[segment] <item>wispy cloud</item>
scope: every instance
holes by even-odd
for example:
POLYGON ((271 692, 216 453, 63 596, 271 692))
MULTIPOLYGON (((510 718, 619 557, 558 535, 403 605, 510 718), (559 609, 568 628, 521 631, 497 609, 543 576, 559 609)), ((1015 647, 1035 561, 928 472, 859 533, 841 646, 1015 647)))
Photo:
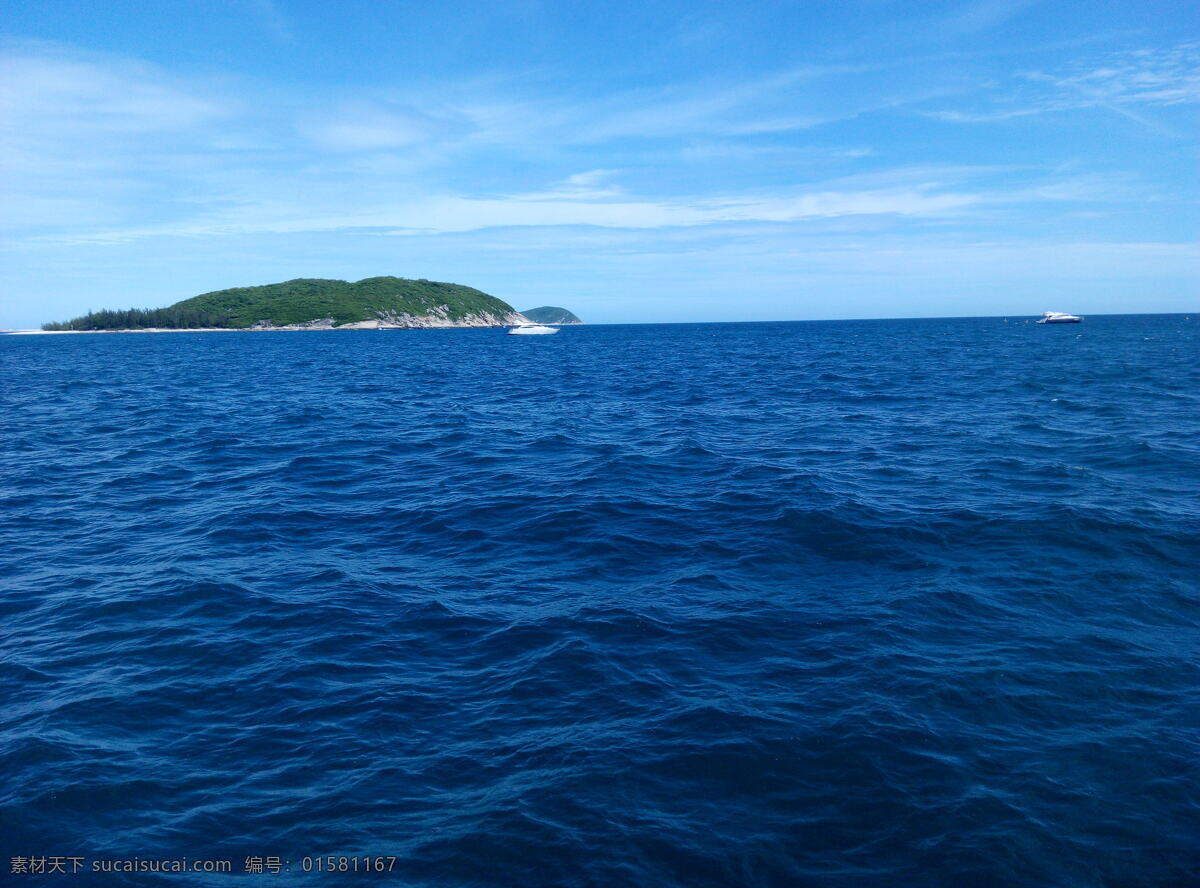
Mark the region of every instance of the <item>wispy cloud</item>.
POLYGON ((545 144, 547 140, 559 145, 641 144, 693 137, 713 139, 790 133, 814 128, 946 94, 946 87, 875 85, 873 79, 882 66, 874 63, 857 65, 800 65, 732 80, 716 77, 665 83, 593 95, 580 95, 553 87, 540 89, 525 83, 514 89, 503 83, 494 85, 492 94, 463 97, 452 89, 435 98, 472 123, 472 138, 476 143, 518 145, 545 144), (855 77, 867 84, 835 99, 836 83, 855 77))
POLYGON ((302 117, 298 129, 321 147, 341 152, 372 152, 407 147, 432 141, 464 136, 473 129, 472 123, 461 115, 449 113, 439 117, 404 103, 355 100, 312 111, 302 117))
POLYGON ((964 4, 950 15, 942 19, 938 24, 936 32, 940 40, 977 34, 990 30, 1020 14, 1033 4, 1034 0, 976 0, 976 2, 964 4))
POLYGON ((664 198, 632 194, 615 186, 602 184, 614 171, 598 170, 575 174, 547 191, 490 197, 432 194, 391 202, 338 201, 336 194, 309 194, 303 203, 247 201, 181 222, 52 236, 76 243, 112 243, 163 237, 198 237, 340 231, 366 231, 406 235, 441 235, 500 228, 589 227, 640 230, 759 224, 783 224, 843 218, 909 220, 950 218, 1021 203, 1074 201, 1091 195, 1084 184, 1066 183, 1003 187, 987 181, 996 175, 996 168, 980 168, 973 177, 967 169, 907 168, 865 177, 848 177, 814 185, 737 194, 664 198))
POLYGON ((1190 42, 1166 48, 1125 51, 1093 62, 1054 70, 1027 70, 1018 72, 1006 81, 990 85, 983 93, 985 101, 980 105, 967 109, 944 109, 923 111, 926 116, 946 121, 968 123, 1002 121, 1054 112, 1098 108, 1118 114, 1149 128, 1169 133, 1167 128, 1145 116, 1139 109, 1200 102, 1200 43, 1190 42))
POLYGON ((624 138, 657 138, 717 130, 736 133, 779 131, 814 125, 820 122, 819 118, 800 115, 780 115, 776 112, 781 100, 803 84, 852 70, 840 67, 828 68, 803 67, 776 73, 734 85, 707 84, 687 87, 673 86, 656 90, 641 90, 620 94, 588 110, 592 120, 581 127, 579 137, 593 142, 624 138))
MULTIPOLYGON (((615 170, 585 167, 546 188, 544 174, 525 175, 526 190, 501 191, 496 171, 553 153, 586 156, 602 143, 635 139, 664 142, 692 133, 729 140, 818 124, 821 116, 786 116, 818 81, 861 72, 861 68, 799 66, 722 85, 665 85, 579 100, 534 90, 506 94, 496 85, 447 84, 418 90, 376 88, 353 96, 258 92, 247 84, 210 78, 183 78, 145 62, 42 44, 18 44, 0 51, 4 117, 1 147, 10 172, 8 224, 31 235, 111 241, 168 233, 199 234, 374 228, 456 231, 510 225, 669 226, 753 219, 775 220, 866 213, 913 215, 967 205, 970 199, 925 191, 857 191, 783 187, 770 194, 633 194, 614 183, 615 170), (475 171, 469 193, 453 185, 455 161, 475 171)), ((864 102, 847 102, 828 119, 861 114, 864 102)))
POLYGON ((1 193, 6 227, 66 224, 75 227, 92 223, 108 224, 124 216, 166 166, 188 167, 200 153, 221 152, 210 139, 223 132, 222 124, 235 116, 238 101, 221 89, 201 87, 140 61, 80 52, 53 44, 20 42, 0 48, 0 164, 7 171, 1 193))
POLYGON ((291 26, 275 0, 234 0, 239 4, 243 5, 259 22, 267 33, 281 42, 290 42, 293 38, 291 26))
POLYGON ((67 122, 79 140, 102 133, 134 136, 177 129, 212 120, 228 111, 227 99, 204 95, 155 66, 134 60, 84 53, 46 43, 24 43, 12 45, 0 55, 0 109, 9 138, 24 131, 33 139, 45 134, 47 127, 55 127, 55 135, 60 135, 67 122))
MULTIPOLYGON (((973 165, 887 165, 871 148, 817 149, 826 160, 864 165, 870 173, 807 181, 794 173, 771 184, 715 185, 703 177, 669 186, 632 169, 585 165, 609 142, 660 142, 673 150, 675 163, 738 165, 784 149, 755 136, 818 125, 821 114, 786 116, 784 110, 837 105, 827 119, 844 119, 904 101, 872 91, 832 104, 821 93, 829 79, 862 76, 868 66, 797 66, 718 87, 670 84, 569 102, 563 95, 514 91, 496 101, 497 88, 452 84, 410 92, 377 87, 354 96, 257 93, 244 84, 178 77, 147 63, 35 44, 10 46, 1 59, 4 157, 9 161, 8 224, 27 238, 68 243, 125 243, 159 237, 233 237, 252 234, 343 231, 446 234, 510 227, 592 227, 640 230, 759 224, 790 224, 824 219, 925 220, 982 216, 1016 204, 1079 201, 1095 197, 1095 183, 1035 169, 973 165), (696 132, 706 140, 697 148, 685 140, 696 132), (583 159, 573 170, 548 171, 583 159), (502 171, 524 166, 520 176, 502 171)), ((1190 94, 1180 78, 1193 56, 1184 47, 1173 60, 1133 55, 1127 67, 1025 75, 1021 81, 1061 94, 1077 83, 1104 90, 1110 101, 1185 101, 1190 94)))

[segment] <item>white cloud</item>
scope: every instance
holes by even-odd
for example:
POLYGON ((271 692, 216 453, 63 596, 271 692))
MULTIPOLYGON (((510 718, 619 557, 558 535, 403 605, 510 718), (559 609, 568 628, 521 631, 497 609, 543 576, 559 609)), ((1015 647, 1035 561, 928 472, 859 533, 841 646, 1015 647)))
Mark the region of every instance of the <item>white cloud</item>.
POLYGON ((527 193, 516 196, 520 201, 552 201, 565 199, 580 200, 594 200, 625 197, 625 191, 614 184, 604 185, 602 181, 618 174, 620 170, 596 169, 570 175, 547 191, 527 193))
POLYGON ((580 188, 591 188, 595 186, 602 180, 619 173, 619 170, 605 169, 595 169, 589 171, 573 174, 569 176, 564 180, 564 184, 568 186, 580 188))

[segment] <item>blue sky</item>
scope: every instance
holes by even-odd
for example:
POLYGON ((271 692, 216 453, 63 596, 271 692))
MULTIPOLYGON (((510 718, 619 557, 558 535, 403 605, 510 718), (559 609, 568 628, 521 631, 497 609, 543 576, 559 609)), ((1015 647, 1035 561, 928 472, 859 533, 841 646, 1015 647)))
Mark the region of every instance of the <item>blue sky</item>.
POLYGON ((211 0, 136 3, 8 0, 0 37, 0 95, 3 167, 0 327, 26 327, 104 307, 157 306, 213 289, 303 277, 359 278, 384 274, 464 282, 524 307, 559 303, 593 322, 737 320, 1200 310, 1197 105, 1200 100, 1200 8, 1192 2, 886 2, 538 2, 211 0))

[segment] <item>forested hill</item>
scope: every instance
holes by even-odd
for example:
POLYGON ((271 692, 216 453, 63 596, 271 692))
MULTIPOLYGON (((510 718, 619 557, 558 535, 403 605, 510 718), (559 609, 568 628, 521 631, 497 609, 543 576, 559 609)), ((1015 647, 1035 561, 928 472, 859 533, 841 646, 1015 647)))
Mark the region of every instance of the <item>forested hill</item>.
POLYGON ((522 322, 524 318, 504 301, 472 288, 456 284, 388 277, 369 278, 355 282, 321 279, 298 279, 270 285, 233 288, 202 294, 161 309, 137 309, 93 312, 69 321, 42 325, 46 330, 83 330, 231 328, 391 327, 503 326, 522 322))
POLYGON ((523 315, 536 323, 560 325, 582 324, 581 320, 571 312, 561 307, 545 306, 522 311, 523 315))

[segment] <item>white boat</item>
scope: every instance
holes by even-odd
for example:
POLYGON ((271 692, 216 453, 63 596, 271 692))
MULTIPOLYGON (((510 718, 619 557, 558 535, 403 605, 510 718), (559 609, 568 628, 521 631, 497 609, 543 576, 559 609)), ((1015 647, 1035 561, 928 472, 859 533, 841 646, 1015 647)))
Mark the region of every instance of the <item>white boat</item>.
POLYGON ((529 323, 516 326, 507 331, 509 335, 540 335, 553 334, 558 332, 558 328, 538 324, 529 323))
POLYGON ((1041 324, 1080 323, 1084 318, 1061 312, 1046 311, 1043 315, 1036 323, 1041 324))

